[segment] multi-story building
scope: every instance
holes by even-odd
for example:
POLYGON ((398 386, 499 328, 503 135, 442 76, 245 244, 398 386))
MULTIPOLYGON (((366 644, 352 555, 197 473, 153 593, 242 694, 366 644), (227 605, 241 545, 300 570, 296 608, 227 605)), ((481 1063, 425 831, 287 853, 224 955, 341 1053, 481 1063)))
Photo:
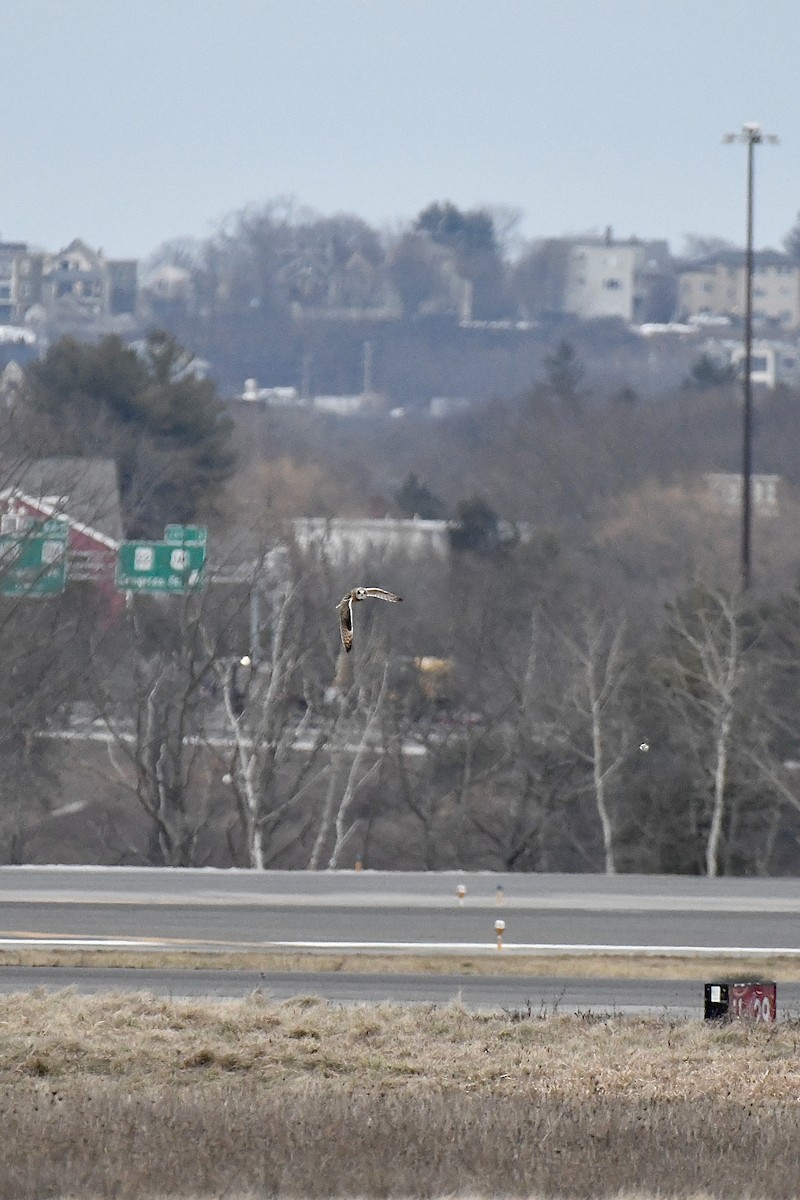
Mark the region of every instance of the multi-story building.
POLYGON ((32 304, 37 302, 40 297, 43 255, 29 252, 27 244, 18 242, 0 242, 0 325, 19 325, 23 322, 25 313, 32 304))
POLYGON ((609 228, 603 238, 572 239, 566 244, 563 310, 583 319, 615 317, 630 323, 656 319, 650 311, 650 302, 655 283, 663 278, 669 269, 669 252, 667 241, 641 241, 634 238, 624 241, 615 241, 609 228))
POLYGON ((66 305, 88 319, 134 312, 137 304, 137 263, 133 260, 109 260, 77 238, 69 246, 55 254, 30 251, 25 242, 0 242, 0 324, 22 325, 29 309, 38 304, 50 315, 66 305))
MULTIPOLYGON (((752 384, 773 390, 779 383, 795 388, 800 387, 800 349, 793 342, 774 339, 758 338, 751 343, 750 376, 752 384)), ((722 367, 733 366, 738 377, 743 377, 746 349, 741 340, 730 338, 710 338, 700 348, 700 352, 722 367)))
POLYGON ((41 302, 48 311, 66 302, 75 305, 85 316, 100 317, 108 308, 108 287, 107 278, 100 255, 77 238, 69 246, 53 255, 47 255, 43 272, 41 302))
POLYGON ((131 260, 107 260, 100 251, 94 251, 82 240, 76 239, 64 249, 53 255, 46 255, 42 275, 41 302, 46 309, 52 309, 61 303, 68 303, 89 318, 133 312, 136 305, 136 263, 131 260))
MULTIPOLYGON (((679 267, 678 300, 679 315, 683 318, 702 316, 727 317, 738 320, 744 319, 746 295, 746 256, 744 251, 730 249, 679 267)), ((770 250, 755 252, 753 258, 753 324, 764 326, 772 325, 787 330, 800 328, 800 267, 789 256, 770 250)))

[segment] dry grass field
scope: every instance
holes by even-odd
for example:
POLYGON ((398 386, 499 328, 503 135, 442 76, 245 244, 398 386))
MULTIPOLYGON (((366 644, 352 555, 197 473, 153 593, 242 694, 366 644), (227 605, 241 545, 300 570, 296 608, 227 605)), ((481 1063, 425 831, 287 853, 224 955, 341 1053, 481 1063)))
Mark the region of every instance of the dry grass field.
POLYGON ((413 973, 523 976, 527 977, 576 976, 623 979, 691 979, 701 983, 714 978, 770 978, 783 983, 800 982, 800 956, 715 957, 692 955, 588 953, 555 955, 506 952, 458 955, 454 954, 352 951, 347 953, 266 949, 208 952, 185 950, 151 950, 78 949, 50 947, 3 947, 0 951, 0 965, 51 966, 94 966, 134 968, 233 969, 268 971, 324 971, 354 973, 413 973))
POLYGON ((86 997, 38 992, 0 998, 0 1200, 155 1200, 161 1198, 247 1200, 263 1197, 630 1197, 705 1197, 789 1200, 800 1195, 800 1023, 790 1019, 771 1026, 648 1018, 477 1013, 456 1006, 333 1006, 311 997, 277 1005, 257 993, 243 1001, 197 1003, 138 995, 86 997))

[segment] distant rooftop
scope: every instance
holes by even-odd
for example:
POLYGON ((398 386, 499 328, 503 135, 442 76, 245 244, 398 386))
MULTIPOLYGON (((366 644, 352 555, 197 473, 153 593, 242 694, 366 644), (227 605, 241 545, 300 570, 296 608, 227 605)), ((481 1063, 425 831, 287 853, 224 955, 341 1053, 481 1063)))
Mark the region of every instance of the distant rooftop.
POLYGON ((52 457, 33 461, 4 474, 3 482, 6 487, 13 487, 39 500, 47 500, 61 508, 74 520, 91 527, 117 541, 124 537, 116 465, 111 459, 67 457, 52 457))

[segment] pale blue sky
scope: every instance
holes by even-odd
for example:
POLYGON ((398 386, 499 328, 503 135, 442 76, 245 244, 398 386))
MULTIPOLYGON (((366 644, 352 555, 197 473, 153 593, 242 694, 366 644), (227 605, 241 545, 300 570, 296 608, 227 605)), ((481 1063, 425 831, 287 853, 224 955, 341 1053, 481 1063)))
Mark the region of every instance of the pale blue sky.
POLYGON ((800 210, 800 6, 796 0, 0 0, 2 23, 0 236, 56 250, 78 235, 116 257, 146 257, 161 242, 178 236, 208 236, 229 213, 283 195, 325 214, 353 212, 379 227, 409 220, 430 201, 449 199, 463 208, 494 204, 520 209, 524 236, 554 236, 612 227, 618 236, 666 237, 678 253, 686 233, 712 234, 744 242, 745 149, 722 144, 722 134, 752 120, 780 136, 782 145, 757 150, 756 244, 778 246, 800 210))

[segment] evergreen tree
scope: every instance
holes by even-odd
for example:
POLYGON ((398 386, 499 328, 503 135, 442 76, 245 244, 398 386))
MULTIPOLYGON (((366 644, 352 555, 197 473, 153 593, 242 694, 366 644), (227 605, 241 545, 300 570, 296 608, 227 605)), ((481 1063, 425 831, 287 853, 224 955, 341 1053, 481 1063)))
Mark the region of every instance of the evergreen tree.
POLYGON ((420 481, 416 474, 412 472, 408 475, 395 496, 395 501, 403 514, 409 517, 417 517, 434 520, 443 518, 445 511, 445 504, 425 483, 420 481))
POLYGON ((231 446, 232 423, 225 414, 214 383, 197 375, 191 355, 165 332, 150 333, 140 354, 113 334, 92 345, 65 337, 50 348, 42 360, 27 366, 24 392, 30 418, 29 438, 35 454, 115 458, 128 534, 138 535, 162 533, 165 522, 188 522, 212 507, 220 487, 234 467, 234 453, 231 446))
POLYGON ((574 414, 580 410, 584 396, 581 386, 586 371, 579 360, 574 346, 568 340, 561 340, 555 350, 545 357, 548 386, 565 407, 574 414))

